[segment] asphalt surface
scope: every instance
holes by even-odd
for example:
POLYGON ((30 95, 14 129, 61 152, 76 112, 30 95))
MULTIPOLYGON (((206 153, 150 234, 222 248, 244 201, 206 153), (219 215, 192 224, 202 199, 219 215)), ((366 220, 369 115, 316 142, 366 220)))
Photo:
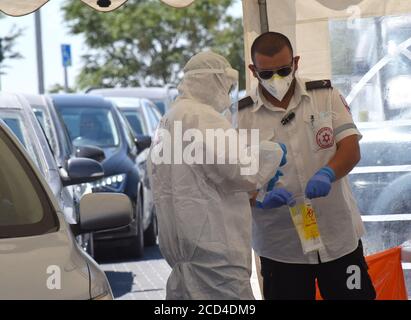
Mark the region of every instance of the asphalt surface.
POLYGON ((140 259, 131 259, 120 252, 105 252, 97 257, 97 261, 105 272, 110 283, 115 299, 134 300, 164 300, 166 295, 166 285, 167 279, 171 271, 171 269, 162 257, 158 246, 145 248, 144 258, 140 259))
MULTIPOLYGON (((164 300, 166 296, 166 286, 167 280, 171 272, 171 269, 162 256, 158 246, 145 247, 144 259, 131 259, 119 248, 112 250, 106 249, 102 251, 96 256, 96 260, 105 272, 110 283, 115 299, 132 300, 164 300)), ((261 300, 261 295, 258 283, 257 274, 255 270, 255 265, 253 262, 253 272, 251 282, 255 298, 261 300)))

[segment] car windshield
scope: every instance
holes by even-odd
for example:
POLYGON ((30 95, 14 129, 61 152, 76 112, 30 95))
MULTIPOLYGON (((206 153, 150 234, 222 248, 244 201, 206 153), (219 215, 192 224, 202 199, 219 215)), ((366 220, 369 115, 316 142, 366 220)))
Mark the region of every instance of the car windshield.
POLYGON ((103 148, 115 147, 119 145, 119 136, 118 129, 114 120, 112 111, 108 108, 99 108, 77 107, 69 106, 71 107, 58 107, 64 122, 66 125, 71 139, 74 145, 77 146, 94 145, 103 148))
POLYGON ((51 208, 50 202, 31 168, 20 152, 12 142, 6 135, 2 129, 0 129, 0 233, 0 238, 5 238, 30 236, 53 232, 58 230, 58 220, 51 208))
POLYGON ((32 137, 35 134, 31 131, 28 131, 29 125, 25 119, 20 111, 6 110, 8 111, 0 111, 0 117, 7 125, 12 131, 25 148, 29 154, 32 160, 33 160, 40 170, 42 170, 42 166, 40 164, 40 159, 38 154, 32 137))

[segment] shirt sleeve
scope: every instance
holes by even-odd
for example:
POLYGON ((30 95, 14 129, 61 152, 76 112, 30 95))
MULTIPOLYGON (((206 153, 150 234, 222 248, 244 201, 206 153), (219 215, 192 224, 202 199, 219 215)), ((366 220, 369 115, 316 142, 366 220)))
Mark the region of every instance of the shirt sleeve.
POLYGON ((335 140, 337 143, 349 136, 354 135, 358 135, 358 140, 361 140, 362 136, 354 122, 352 116, 351 111, 345 99, 342 95, 338 89, 334 88, 332 92, 332 99, 333 121, 333 127, 335 140))

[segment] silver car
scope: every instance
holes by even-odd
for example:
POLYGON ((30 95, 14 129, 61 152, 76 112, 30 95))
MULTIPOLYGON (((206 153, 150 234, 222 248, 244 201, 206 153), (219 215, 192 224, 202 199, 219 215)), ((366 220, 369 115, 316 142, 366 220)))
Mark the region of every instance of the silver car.
POLYGON ((141 98, 145 98, 151 100, 157 107, 157 108, 162 115, 169 110, 171 103, 174 101, 178 94, 178 90, 176 88, 168 86, 163 87, 142 87, 132 88, 134 87, 126 88, 104 88, 96 89, 98 88, 89 89, 87 93, 104 96, 105 97, 120 97, 141 98))
MULTIPOLYGON (((64 217, 61 209, 52 192, 39 169, 18 139, 7 126, 0 120, 0 275, 0 299, 112 299, 113 295, 106 277, 95 262, 79 247, 64 217)), ((124 194, 89 194, 81 199, 79 228, 80 232, 89 232, 112 228, 123 227, 131 222, 131 203, 124 194)), ((69 178, 74 181, 76 176, 69 178)))

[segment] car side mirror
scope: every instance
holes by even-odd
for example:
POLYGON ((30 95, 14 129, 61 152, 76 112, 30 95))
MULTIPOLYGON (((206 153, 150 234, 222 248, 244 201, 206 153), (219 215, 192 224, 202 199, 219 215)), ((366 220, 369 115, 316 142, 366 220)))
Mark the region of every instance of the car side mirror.
POLYGON ((76 151, 76 157, 83 158, 87 158, 95 160, 99 162, 103 161, 105 159, 105 155, 104 150, 98 147, 94 146, 77 146, 79 147, 75 147, 76 151))
POLYGON ((62 176, 62 180, 63 186, 73 185, 95 181, 104 177, 104 170, 100 163, 94 160, 85 158, 72 158, 68 160, 67 171, 67 176, 62 176))
POLYGON ((80 217, 79 221, 80 233, 87 233, 113 229, 124 227, 130 224, 132 220, 132 215, 133 213, 131 201, 127 195, 120 193, 91 193, 83 196, 80 202, 80 217))
POLYGON ((140 135, 135 138, 135 143, 137 147, 138 151, 138 153, 140 153, 151 146, 152 140, 151 136, 140 135))

